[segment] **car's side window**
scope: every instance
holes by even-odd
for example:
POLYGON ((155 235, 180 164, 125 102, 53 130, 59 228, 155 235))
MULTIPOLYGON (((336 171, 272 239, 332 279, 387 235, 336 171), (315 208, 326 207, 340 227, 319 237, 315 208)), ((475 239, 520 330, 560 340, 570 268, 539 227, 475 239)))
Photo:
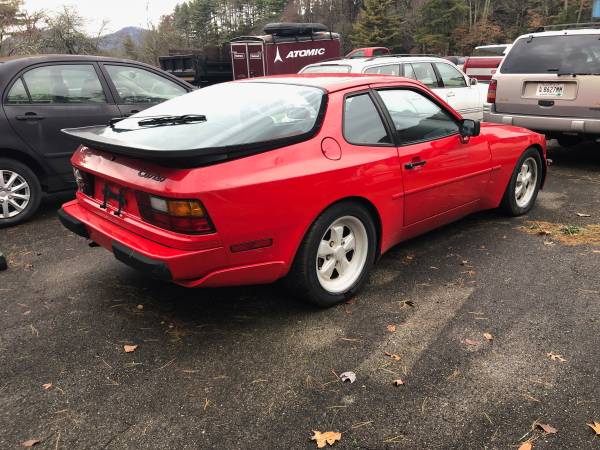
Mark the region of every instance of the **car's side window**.
POLYGON ((8 94, 6 99, 6 103, 11 105, 20 104, 24 104, 29 103, 29 97, 26 90, 21 78, 19 78, 13 85, 8 94))
POLYGON ((400 71, 398 64, 391 64, 389 65, 384 65, 380 66, 372 67, 365 69, 364 73, 369 74, 390 75, 399 76, 400 71))
POLYGON ((389 53, 389 52, 383 49, 377 49, 373 51, 373 56, 379 56, 384 55, 389 53))
POLYGON ((144 69, 134 67, 117 65, 106 65, 105 67, 123 103, 128 104, 153 103, 159 103, 186 93, 187 91, 181 86, 163 77, 144 69))
POLYGON ((406 89, 390 89, 378 91, 393 121, 400 145, 436 139, 458 133, 459 127, 455 119, 445 110, 424 95, 415 91, 406 89))
POLYGON ((93 65, 64 65, 40 66, 30 70, 23 75, 23 80, 29 91, 32 103, 41 104, 71 104, 94 103, 107 103, 105 94, 93 65))
POLYGON ((353 53, 352 53, 350 57, 351 59, 354 58, 358 58, 366 56, 364 51, 358 51, 353 53))
POLYGON ((385 128, 380 115, 368 93, 351 96, 346 98, 344 103, 343 126, 343 133, 346 140, 350 143, 360 145, 373 145, 390 144, 392 141, 385 128))
POLYGON ((439 85, 436 74, 431 63, 427 62, 422 63, 411 63, 415 75, 415 79, 421 82, 430 88, 435 88, 439 87, 439 85))
POLYGON ((448 64, 440 63, 436 63, 436 67, 439 73, 445 88, 458 88, 467 87, 467 85, 464 77, 457 69, 452 66, 448 64))
POLYGON ((403 71, 403 75, 404 77, 412 79, 417 80, 416 75, 413 69, 411 64, 404 64, 402 65, 403 71))

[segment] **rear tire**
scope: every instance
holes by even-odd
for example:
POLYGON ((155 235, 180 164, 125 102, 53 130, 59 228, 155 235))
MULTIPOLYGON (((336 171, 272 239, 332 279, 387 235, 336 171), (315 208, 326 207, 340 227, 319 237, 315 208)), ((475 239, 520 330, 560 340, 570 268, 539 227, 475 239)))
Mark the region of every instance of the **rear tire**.
POLYGON ((516 165, 506 190, 500 207, 509 215, 514 216, 519 216, 525 214, 531 210, 535 203, 541 184, 543 173, 541 156, 535 148, 528 148, 519 159, 516 165))
POLYGON ((346 300, 355 295, 365 282, 374 263, 376 252, 377 233, 373 219, 368 210, 356 202, 346 201, 334 205, 322 213, 312 225, 301 244, 289 274, 286 279, 286 283, 292 292, 300 298, 321 307, 329 307, 346 300))
POLYGON ((558 142, 561 147, 565 147, 567 148, 575 146, 584 142, 584 140, 581 136, 577 135, 562 135, 557 138, 558 142))
POLYGON ((29 219, 37 210, 40 204, 42 192, 40 183, 37 177, 30 168, 18 161, 5 158, 0 158, 0 227, 6 227, 15 225, 29 219))

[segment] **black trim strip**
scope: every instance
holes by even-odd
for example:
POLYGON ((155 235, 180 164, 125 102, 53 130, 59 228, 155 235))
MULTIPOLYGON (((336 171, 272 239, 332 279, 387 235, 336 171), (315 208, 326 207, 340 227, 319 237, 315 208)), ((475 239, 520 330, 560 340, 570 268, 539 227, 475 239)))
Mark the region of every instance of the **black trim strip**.
POLYGON ((118 242, 112 242, 112 250, 116 259, 137 270, 147 273, 155 278, 162 280, 169 281, 173 279, 172 275, 169 268, 165 262, 152 259, 143 255, 124 245, 118 242))
POLYGON ((84 223, 78 220, 72 216, 68 214, 65 210, 61 208, 57 212, 60 221, 64 227, 76 234, 82 237, 86 238, 90 237, 87 229, 84 223))

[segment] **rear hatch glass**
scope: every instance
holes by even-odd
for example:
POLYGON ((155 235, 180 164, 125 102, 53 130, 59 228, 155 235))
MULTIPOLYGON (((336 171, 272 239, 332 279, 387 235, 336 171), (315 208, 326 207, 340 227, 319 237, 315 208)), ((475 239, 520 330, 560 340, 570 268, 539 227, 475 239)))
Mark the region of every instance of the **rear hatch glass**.
POLYGON ((279 83, 254 82, 226 83, 204 88, 176 98, 109 125, 63 130, 90 147, 131 156, 161 160, 180 158, 195 158, 212 157, 218 160, 227 159, 279 147, 306 140, 315 133, 319 126, 324 112, 325 92, 320 88, 279 83))
POLYGON ((502 57, 507 47, 504 45, 500 46, 482 47, 475 48, 471 56, 478 57, 502 57))
POLYGON ((600 118, 600 111, 597 101, 600 90, 600 35, 566 35, 562 35, 525 37, 517 40, 500 67, 495 108, 499 113, 528 114, 542 116, 558 116, 580 118, 600 118))

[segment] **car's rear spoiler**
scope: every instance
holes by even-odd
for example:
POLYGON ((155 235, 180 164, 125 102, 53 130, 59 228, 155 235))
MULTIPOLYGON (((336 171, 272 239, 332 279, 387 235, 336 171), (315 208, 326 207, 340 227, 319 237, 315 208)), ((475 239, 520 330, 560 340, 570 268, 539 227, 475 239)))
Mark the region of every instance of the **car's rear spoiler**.
POLYGON ((231 146, 211 148, 191 149, 171 150, 142 146, 133 147, 116 139, 108 138, 98 134, 106 126, 89 126, 87 127, 63 129, 61 131, 82 145, 95 149, 139 159, 150 160, 166 166, 187 167, 196 167, 214 164, 260 153, 304 141, 308 138, 306 134, 289 138, 238 146, 231 146))

